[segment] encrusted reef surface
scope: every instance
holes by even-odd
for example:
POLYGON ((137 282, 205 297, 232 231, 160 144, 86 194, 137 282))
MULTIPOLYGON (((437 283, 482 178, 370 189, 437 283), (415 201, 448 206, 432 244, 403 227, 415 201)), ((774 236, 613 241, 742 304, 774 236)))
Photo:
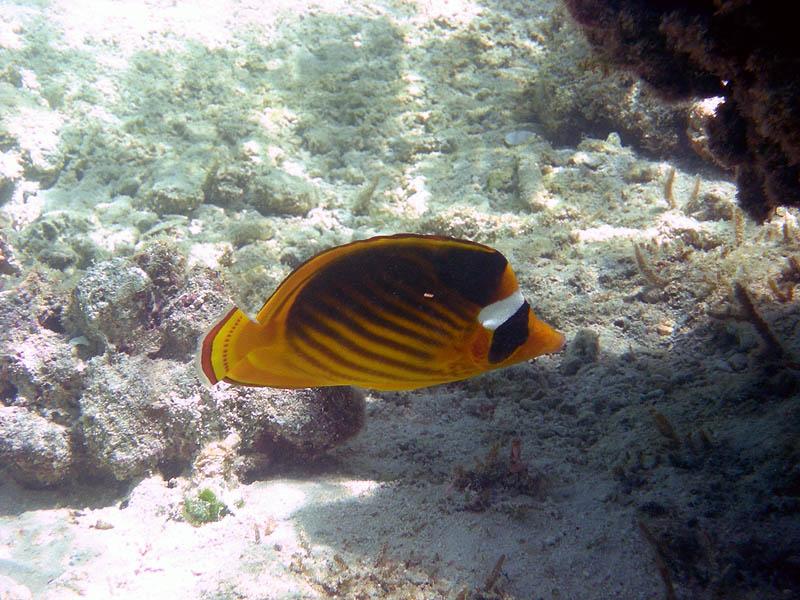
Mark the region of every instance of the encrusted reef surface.
POLYGON ((795 23, 782 3, 734 0, 703 2, 628 0, 609 2, 605 0, 566 0, 567 5, 593 45, 601 50, 611 61, 637 74, 667 99, 680 101, 717 97, 721 100, 702 123, 705 133, 698 140, 722 166, 735 170, 740 205, 753 218, 763 222, 778 206, 800 206, 800 85, 797 74, 800 67, 800 44, 795 23))
POLYGON ((736 184, 723 172, 687 161, 683 107, 665 107, 633 75, 608 75, 560 2, 381 0, 81 3, 55 0, 49 3, 5 2, 0 13, 0 598, 297 598, 600 599, 793 598, 800 595, 800 448, 800 344, 796 290, 800 280, 800 225, 796 208, 779 207, 760 225, 736 207, 736 184), (235 302, 253 314, 291 269, 326 247, 400 230, 463 237, 496 246, 508 257, 536 314, 568 335, 565 352, 466 381, 412 392, 380 393, 343 388, 293 391, 201 385, 193 364, 198 338, 235 302))

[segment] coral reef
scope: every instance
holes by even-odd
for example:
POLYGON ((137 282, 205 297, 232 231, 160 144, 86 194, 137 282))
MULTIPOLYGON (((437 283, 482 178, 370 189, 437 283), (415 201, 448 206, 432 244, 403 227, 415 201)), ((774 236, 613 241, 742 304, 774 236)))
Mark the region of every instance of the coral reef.
POLYGON ((161 288, 157 288, 156 303, 156 319, 163 343, 158 353, 160 357, 182 360, 193 360, 199 338, 211 324, 210 319, 224 312, 230 303, 222 287, 220 279, 208 269, 201 267, 195 267, 189 271, 186 281, 182 286, 161 292, 161 288))
POLYGON ((341 443, 359 431, 363 423, 364 397, 351 389, 302 390, 204 389, 194 374, 193 356, 198 338, 229 301, 216 274, 202 266, 187 269, 185 257, 171 241, 156 240, 143 243, 132 257, 116 257, 93 264, 76 283, 60 283, 60 274, 43 267, 32 271, 12 289, 0 294, 0 458, 13 477, 25 485, 47 486, 62 482, 69 473, 80 471, 126 481, 157 469, 172 475, 187 467, 202 444, 234 431, 239 436, 244 453, 267 453, 279 446, 314 455, 341 443))
POLYGON ((7 241, 3 232, 0 229, 0 275, 15 275, 20 273, 21 269, 16 259, 14 249, 7 241))
POLYGON ((591 54, 591 48, 576 33, 564 11, 556 10, 549 16, 548 36, 542 39, 548 51, 543 54, 537 74, 526 83, 524 98, 516 110, 523 121, 533 117, 544 135, 558 145, 575 145, 583 136, 604 137, 611 132, 617 132, 625 142, 652 155, 667 158, 684 152, 689 148, 685 130, 685 105, 665 105, 652 89, 638 81, 635 76, 624 72, 608 72, 591 54))
POLYGON ((62 482, 70 473, 73 458, 69 432, 65 427, 56 424, 22 407, 6 407, 0 405, 0 461, 9 468, 13 477, 19 481, 35 487, 55 485, 62 482))
POLYGON ((337 445, 357 432, 363 423, 364 400, 360 394, 347 388, 308 390, 241 389, 233 388, 208 390, 199 386, 192 364, 141 356, 127 357, 121 355, 112 360, 105 356, 96 357, 89 362, 81 399, 81 429, 89 461, 97 472, 108 474, 119 480, 126 480, 157 468, 171 474, 187 465, 204 440, 212 439, 227 431, 237 431, 244 451, 267 451, 277 444, 313 454, 337 445))
POLYGON ((559 74, 537 79, 529 86, 525 107, 541 124, 543 133, 557 145, 575 145, 585 134, 601 137, 611 132, 618 132, 625 142, 653 156, 666 158, 680 154, 688 147, 685 131, 685 106, 665 106, 649 88, 625 74, 605 74, 601 71, 586 71, 580 61, 570 65, 561 63, 555 67, 559 74))
POLYGON ((362 391, 348 387, 333 387, 291 390, 258 390, 257 397, 265 408, 267 422, 260 441, 269 443, 269 440, 277 440, 286 442, 293 448, 311 455, 319 454, 343 442, 359 432, 364 422, 365 396, 362 391))
POLYGON ((188 215, 204 202, 204 196, 202 186, 206 175, 197 168, 193 169, 187 169, 182 165, 178 164, 170 165, 168 162, 163 171, 156 174, 156 180, 144 196, 144 206, 159 215, 172 214, 188 215))
POLYGON ((75 400, 82 381, 82 362, 75 356, 73 343, 64 333, 63 310, 68 301, 67 291, 43 271, 31 271, 16 287, 0 293, 0 402, 18 406, 35 407, 44 416, 63 424, 71 419, 77 408, 75 400))
POLYGON ((160 360, 153 361, 144 356, 127 357, 124 353, 110 361, 106 355, 89 360, 80 406, 81 410, 80 429, 85 445, 88 460, 93 472, 112 476, 119 480, 126 480, 159 468, 173 474, 176 467, 188 463, 207 425, 203 419, 205 407, 197 393, 197 385, 192 369, 172 361, 160 360))
POLYGON ((51 211, 36 219, 22 230, 20 237, 20 245, 28 256, 34 257, 51 268, 63 270, 72 267, 84 268, 99 256, 99 249, 86 234, 91 227, 87 217, 68 211, 51 211))
POLYGON ((717 96, 722 98, 705 125, 708 149, 720 164, 736 171, 739 205, 755 219, 763 222, 777 206, 800 206, 800 87, 796 80, 800 51, 793 22, 780 4, 733 0, 710 3, 661 2, 656 4, 634 0, 610 3, 602 0, 567 0, 568 9, 582 27, 591 43, 612 61, 637 74, 670 101, 717 96))
MULTIPOLYGON (((17 68, 0 74, 0 134, 0 141, 4 147, 13 146, 19 149, 15 162, 18 166, 12 170, 20 169, 26 178, 38 181, 45 187, 51 185, 57 177, 65 159, 59 147, 59 131, 63 124, 63 117, 53 111, 49 111, 39 99, 33 90, 24 89, 23 76, 17 68)), ((6 168, 0 168, 0 191, 5 185, 4 180, 8 172, 6 168)))
POLYGON ((203 187, 206 201, 226 207, 241 208, 243 203, 251 206, 263 214, 279 214, 303 216, 318 203, 318 195, 314 186, 300 177, 288 173, 279 169, 270 169, 264 165, 254 164, 250 161, 238 162, 234 161, 223 166, 214 167, 206 178, 203 187))
POLYGON ((152 317, 153 303, 152 283, 147 273, 126 257, 116 257, 106 261, 100 262, 89 268, 78 283, 75 291, 76 307, 76 320, 80 320, 80 330, 89 340, 102 347, 110 346, 128 353, 155 352, 160 346, 160 332, 155 328, 152 317))
POLYGON ((264 214, 282 214, 303 216, 318 203, 315 187, 299 177, 277 170, 266 174, 255 177, 250 183, 250 189, 246 197, 251 205, 264 214))
MULTIPOLYGON (((632 72, 612 72, 593 52, 561 1, 404 2, 363 0, 334 4, 305 0, 281 4, 281 14, 252 2, 206 3, 201 11, 184 2, 138 2, 135 16, 109 0, 99 0, 87 19, 85 2, 4 3, 0 16, 0 573, 0 596, 53 599, 115 597, 262 598, 266 590, 278 597, 485 598, 655 598, 668 583, 677 598, 798 597, 800 474, 798 446, 800 214, 789 207, 758 228, 735 208, 735 186, 718 172, 683 160, 684 103, 665 104, 632 72), (467 237, 502 249, 535 311, 569 334, 566 352, 464 382, 411 392, 359 394, 350 389, 278 390, 200 385, 193 362, 198 338, 235 302, 253 314, 291 269, 321 250, 353 240, 402 230, 467 237), (181 512, 204 495, 198 515, 224 518, 194 529, 181 512)), ((722 98, 691 103, 689 142, 712 157, 722 98)), ((718 2, 722 17, 751 4, 718 2)))

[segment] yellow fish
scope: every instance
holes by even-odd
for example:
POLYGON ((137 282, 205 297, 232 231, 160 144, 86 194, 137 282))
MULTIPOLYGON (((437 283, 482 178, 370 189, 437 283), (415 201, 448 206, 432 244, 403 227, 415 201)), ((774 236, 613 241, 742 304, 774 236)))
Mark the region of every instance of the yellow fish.
POLYGON ((535 317, 519 288, 514 272, 505 257, 495 249, 471 241, 429 235, 401 234, 358 241, 324 251, 299 266, 282 282, 252 321, 237 307, 228 312, 199 342, 198 371, 212 385, 222 381, 240 385, 297 388, 349 385, 380 390, 408 390, 455 381, 563 349, 564 336, 535 317))

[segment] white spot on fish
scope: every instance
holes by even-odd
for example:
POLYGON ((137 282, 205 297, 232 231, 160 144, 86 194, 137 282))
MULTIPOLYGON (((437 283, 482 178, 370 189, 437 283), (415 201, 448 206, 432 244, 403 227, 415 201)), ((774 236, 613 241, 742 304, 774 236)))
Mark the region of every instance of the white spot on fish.
POLYGON ((492 332, 514 315, 524 303, 524 297, 518 288, 516 291, 506 298, 493 303, 483 308, 478 315, 478 319, 485 328, 492 332))

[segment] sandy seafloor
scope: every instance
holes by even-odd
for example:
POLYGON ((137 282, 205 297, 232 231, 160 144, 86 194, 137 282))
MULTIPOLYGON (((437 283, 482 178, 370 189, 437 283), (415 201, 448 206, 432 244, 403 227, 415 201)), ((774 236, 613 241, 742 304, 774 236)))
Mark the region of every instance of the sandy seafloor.
MULTIPOLYGON (((276 458, 249 438, 203 449, 208 460, 193 463, 201 448, 237 428, 199 429, 196 448, 153 451, 152 464, 106 453, 84 412, 106 387, 98 373, 117 367, 115 402, 126 403, 126 379, 148 379, 153 403, 163 386, 174 405, 207 398, 192 378, 175 388, 170 374, 190 365, 190 349, 175 350, 130 319, 114 330, 115 308, 48 327, 47 340, 72 350, 71 389, 54 376, 24 388, 25 366, 36 362, 38 332, 20 343, 11 325, 3 332, 0 443, 6 473, 0 481, 0 598, 508 598, 521 599, 800 598, 798 341, 799 227, 795 211, 781 211, 764 225, 735 221, 735 189, 726 174, 693 158, 654 158, 614 130, 555 141, 542 119, 583 103, 605 78, 558 3, 490 0, 366 2, 106 1, 0 2, 0 61, 2 293, 6 302, 31 302, 30 281, 45 281, 78 299, 92 267, 106 274, 160 242, 185 260, 186 272, 217 273, 220 301, 198 309, 205 329, 230 298, 254 311, 294 265, 324 248, 381 233, 407 231, 467 237, 504 251, 535 311, 569 337, 566 352, 460 383, 403 393, 367 393, 365 425, 355 437, 315 458, 284 448, 276 458), (257 475, 239 477, 221 468, 213 481, 233 513, 196 528, 182 519, 182 501, 201 486, 209 463, 235 462, 238 451, 261 459, 257 475), (63 472, 39 463, 29 440, 10 439, 12 414, 55 426, 73 448, 63 472), (738 281, 775 339, 768 341, 732 290, 738 281), (508 452, 517 438, 527 472, 513 473, 508 452), (26 467, 33 477, 53 477, 45 490, 18 474, 26 467)), ((630 87, 631 120, 652 108, 637 106, 638 87, 630 87)), ((115 408, 104 404, 92 417, 98 423, 115 408)))

